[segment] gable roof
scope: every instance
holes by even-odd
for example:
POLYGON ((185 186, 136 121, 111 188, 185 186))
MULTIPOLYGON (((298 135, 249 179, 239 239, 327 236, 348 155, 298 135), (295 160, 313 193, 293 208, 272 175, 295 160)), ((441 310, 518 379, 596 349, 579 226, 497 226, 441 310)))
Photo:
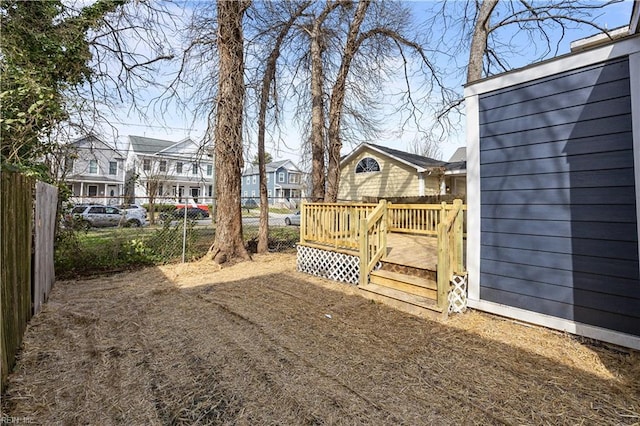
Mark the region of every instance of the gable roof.
POLYGON ((365 149, 369 149, 376 152, 389 157, 414 168, 419 172, 421 172, 445 166, 446 162, 415 154, 369 143, 362 143, 352 151, 352 152, 341 159, 341 166, 345 164, 365 149))
POLYGON ((155 154, 176 144, 176 142, 160 139, 150 138, 141 136, 137 136, 129 135, 129 140, 132 148, 134 152, 142 154, 155 154))
POLYGON ((69 145, 75 146, 79 146, 86 142, 90 142, 91 146, 90 148, 93 149, 94 145, 93 141, 94 141, 102 145, 105 148, 99 148, 103 150, 106 149, 112 151, 120 157, 124 157, 120 151, 110 144, 106 142, 96 135, 90 132, 89 134, 79 137, 70 142, 69 141, 69 145))
POLYGON ((449 163, 453 163, 457 162, 466 161, 466 147, 459 147, 450 158, 448 161, 449 163))
MULTIPOLYGON (((286 168, 289 170, 294 169, 299 172, 300 172, 299 168, 290 160, 277 160, 279 161, 274 161, 266 164, 265 167, 267 173, 276 171, 280 168, 290 163, 291 167, 286 168)), ((243 176, 250 175, 259 174, 258 165, 251 165, 243 174, 243 176)))

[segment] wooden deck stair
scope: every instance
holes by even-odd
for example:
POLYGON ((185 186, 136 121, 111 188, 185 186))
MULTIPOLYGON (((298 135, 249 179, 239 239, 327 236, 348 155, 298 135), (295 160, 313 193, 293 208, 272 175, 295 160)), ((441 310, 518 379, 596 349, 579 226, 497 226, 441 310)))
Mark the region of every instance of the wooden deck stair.
POLYGON ((383 261, 381 269, 371 272, 369 282, 359 289, 369 298, 386 304, 415 315, 433 317, 441 315, 443 310, 437 307, 437 284, 435 280, 435 271, 396 263, 383 261))

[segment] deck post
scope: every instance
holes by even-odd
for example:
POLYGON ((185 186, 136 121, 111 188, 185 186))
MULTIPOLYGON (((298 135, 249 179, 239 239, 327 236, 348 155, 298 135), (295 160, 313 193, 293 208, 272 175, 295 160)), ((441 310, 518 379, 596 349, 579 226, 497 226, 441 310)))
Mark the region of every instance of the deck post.
POLYGON ((367 218, 362 218, 359 223, 360 231, 359 240, 360 254, 359 252, 360 258, 359 285, 362 286, 366 285, 368 282, 368 269, 369 247, 367 225, 367 218))
POLYGON ((299 235, 300 233, 300 244, 304 244, 306 242, 305 235, 306 231, 307 213, 307 209, 306 202, 302 200, 301 205, 300 215, 301 214, 300 230, 299 235))
POLYGON ((454 240, 454 244, 452 248, 454 251, 455 260, 451 266, 454 272, 460 274, 464 273, 463 256, 463 219, 462 200, 458 199, 453 201, 454 209, 457 209, 457 213, 453 227, 452 232, 454 240))
POLYGON ((438 307, 444 310, 447 308, 449 287, 450 285, 451 271, 449 247, 449 238, 447 230, 447 225, 443 222, 438 223, 438 244, 437 248, 438 252, 437 269, 437 303, 438 307))
POLYGON ((445 202, 441 202, 440 216, 439 219, 438 223, 440 223, 444 222, 447 216, 447 203, 445 202))
POLYGON ((379 202, 383 205, 383 216, 381 221, 381 225, 380 248, 382 251, 382 255, 381 259, 385 258, 387 253, 387 249, 388 217, 388 203, 384 199, 379 202))

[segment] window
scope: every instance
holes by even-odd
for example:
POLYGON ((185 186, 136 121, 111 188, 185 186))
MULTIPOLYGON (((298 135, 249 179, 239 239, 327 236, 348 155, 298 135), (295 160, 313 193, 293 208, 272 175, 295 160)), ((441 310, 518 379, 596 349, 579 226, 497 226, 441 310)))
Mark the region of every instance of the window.
POLYGON ((66 171, 70 173, 73 173, 74 165, 74 159, 68 158, 66 161, 66 171))
POLYGON ((248 191, 245 190, 244 193, 244 197, 248 197, 248 191))
POLYGON ((159 184, 158 187, 157 195, 162 196, 164 192, 163 187, 163 185, 161 184, 159 184))
POLYGON ((110 161, 109 164, 109 174, 112 175, 116 175, 118 166, 116 161, 110 161))
POLYGON ((98 188, 96 185, 89 185, 88 188, 88 195, 89 197, 93 197, 97 196, 98 188))
POLYGON ((213 187, 212 185, 208 185, 207 190, 207 195, 208 197, 212 197, 213 195, 213 187))
POLYGON ((279 172, 278 175, 278 182, 285 182, 285 173, 283 172, 279 172))
POLYGON ((143 162, 143 171, 150 171, 151 169, 151 160, 149 159, 144 159, 143 162))
POLYGON ((211 164, 208 164, 206 170, 207 176, 211 176, 212 175, 213 167, 211 164))
POLYGON ((299 175, 295 174, 290 174, 289 177, 289 183, 293 183, 295 184, 299 183, 299 175))
POLYGON ((272 197, 272 191, 270 190, 268 190, 268 197, 272 197))
POLYGON ((165 160, 161 160, 159 163, 159 172, 166 172, 167 170, 167 162, 165 160))
POLYGON ((246 178, 246 183, 249 184, 250 184, 251 180, 251 178, 252 177, 248 176, 246 178))
POLYGON ((183 163, 181 162, 177 162, 175 168, 177 174, 182 174, 183 172, 183 163))
POLYGON ((192 163, 192 174, 198 174, 198 164, 199 163, 196 162, 192 163))
POLYGON ((254 197, 256 196, 256 191, 254 190, 251 191, 251 196, 254 197))
POLYGON ((252 177, 252 183, 255 184, 257 183, 257 176, 255 175, 253 176, 252 177))
POLYGON ((356 168, 355 173, 363 173, 376 172, 381 171, 378 162, 374 159, 370 157, 365 157, 357 164, 356 168))
POLYGON ((270 181, 270 174, 267 174, 266 177, 266 182, 269 183, 270 181))
POLYGON ((89 173, 92 174, 96 174, 98 173, 98 169, 97 160, 90 160, 89 163, 89 173))

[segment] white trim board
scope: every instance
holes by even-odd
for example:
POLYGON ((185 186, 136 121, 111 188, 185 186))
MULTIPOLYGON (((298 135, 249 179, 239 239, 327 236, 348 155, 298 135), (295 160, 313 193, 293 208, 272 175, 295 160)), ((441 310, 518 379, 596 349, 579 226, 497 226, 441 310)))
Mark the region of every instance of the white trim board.
POLYGON ((465 97, 480 94, 531 81, 548 76, 585 67, 600 62, 640 52, 640 35, 622 39, 603 46, 588 50, 569 54, 547 61, 485 79, 468 85, 465 89, 465 97))
MULTIPOLYGON (((630 86, 631 100, 632 132, 633 132, 633 144, 634 166, 635 180, 636 202, 636 215, 638 235, 640 237, 640 202, 637 201, 640 200, 640 51, 629 55, 630 86)), ((640 242, 638 245, 639 257, 640 255, 640 242)))
POLYGON ((467 186, 467 262, 469 299, 479 299, 480 285, 479 279, 480 271, 481 206, 480 191, 480 164, 479 129, 479 98, 476 94, 465 98, 467 161, 467 176, 466 180, 467 186))
POLYGON ((468 299, 468 307, 494 314, 566 332, 638 350, 640 350, 640 337, 631 335, 573 321, 534 312, 487 301, 468 299))

